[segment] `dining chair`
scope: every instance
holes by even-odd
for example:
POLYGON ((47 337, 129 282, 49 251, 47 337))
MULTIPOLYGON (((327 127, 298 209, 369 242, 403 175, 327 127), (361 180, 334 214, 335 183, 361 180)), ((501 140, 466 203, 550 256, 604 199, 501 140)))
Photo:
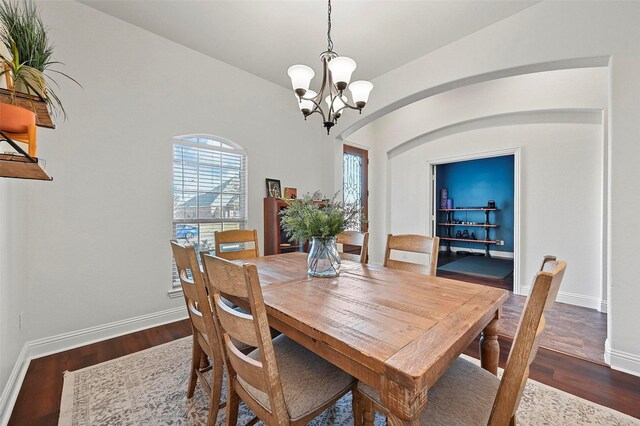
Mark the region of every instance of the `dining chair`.
MULTIPOLYGON (((551 256, 546 256, 540 271, 536 275, 531 292, 527 298, 513 344, 501 380, 491 373, 460 356, 428 392, 426 408, 419 417, 420 424, 458 426, 487 425, 494 426, 515 425, 515 414, 520 403, 529 374, 529 368, 535 357, 538 349, 540 336, 546 323, 544 314, 555 302, 566 267, 566 263, 551 256)), ((358 402, 361 412, 357 415, 363 417, 365 425, 372 425, 374 409, 385 414, 386 410, 382 405, 377 391, 361 382, 358 386, 357 396, 362 399, 358 402)))
POLYGON ((436 275, 439 246, 439 237, 432 237, 410 234, 396 235, 388 234, 383 266, 391 268, 409 271, 434 276, 436 275), (429 255, 429 262, 425 264, 413 263, 399 260, 391 259, 391 250, 416 253, 429 255))
POLYGON ((221 402, 223 371, 224 363, 222 349, 204 279, 198 263, 195 249, 193 245, 182 245, 172 240, 171 245, 192 328, 193 344, 187 399, 194 395, 197 379, 206 388, 210 397, 210 402, 207 425, 215 425, 219 408, 223 408, 225 404, 221 402), (203 375, 212 370, 211 383, 203 375), (210 364, 205 357, 212 361, 210 364))
POLYGON ((369 233, 367 232, 362 233, 358 231, 348 230, 336 236, 336 241, 338 244, 342 244, 343 248, 340 254, 341 259, 350 260, 362 263, 367 263, 369 233), (358 254, 345 252, 344 246, 355 246, 360 247, 360 253, 358 254))
POLYGON ((252 258, 259 257, 259 243, 257 231, 256 229, 250 230, 242 230, 217 231, 214 233, 215 245, 215 252, 216 256, 229 260, 249 259, 252 258), (235 248, 231 250, 227 249, 229 245, 244 245, 239 249, 235 248), (247 244, 249 244, 253 242, 253 248, 247 248, 247 244))
POLYGON ((205 269, 209 277, 208 285, 212 295, 222 339, 228 375, 227 390, 227 425, 235 425, 238 417, 239 398, 243 400, 264 424, 299 425, 307 423, 355 387, 355 379, 284 335, 271 339, 266 310, 256 266, 246 263, 241 265, 210 255, 204 255, 205 269), (234 312, 223 300, 223 296, 243 301, 249 313, 234 312), (258 348, 247 355, 237 349, 236 340, 258 348))

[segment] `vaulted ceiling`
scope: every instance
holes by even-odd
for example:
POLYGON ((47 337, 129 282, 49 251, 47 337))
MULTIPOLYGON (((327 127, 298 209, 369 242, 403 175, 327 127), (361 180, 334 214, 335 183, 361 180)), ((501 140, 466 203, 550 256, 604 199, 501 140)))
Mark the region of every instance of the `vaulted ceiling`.
MULTIPOLYGON (((291 86, 286 71, 289 66, 298 63, 306 64, 315 69, 317 75, 321 72, 319 54, 327 49, 327 2, 322 0, 298 1, 151 1, 83 0, 84 4, 195 50, 220 60, 287 88, 291 86)), ((332 5, 332 36, 335 51, 340 55, 353 57, 358 65, 353 78, 369 80, 533 5, 536 1, 417 1, 333 0, 332 5)))

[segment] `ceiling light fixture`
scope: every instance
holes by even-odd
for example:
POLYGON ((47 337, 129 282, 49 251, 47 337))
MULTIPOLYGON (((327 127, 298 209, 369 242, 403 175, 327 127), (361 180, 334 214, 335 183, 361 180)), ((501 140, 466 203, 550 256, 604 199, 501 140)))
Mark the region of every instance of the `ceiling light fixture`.
POLYGON ((331 0, 328 0, 328 29, 327 33, 328 49, 320 55, 323 66, 323 76, 322 85, 319 92, 309 90, 310 83, 315 74, 312 68, 305 65, 292 65, 287 72, 292 82, 292 86, 299 104, 299 108, 305 118, 314 113, 319 113, 322 117, 324 126, 329 134, 331 127, 335 125, 345 108, 354 109, 360 112, 367 102, 374 84, 368 81, 355 81, 349 84, 352 74, 356 67, 356 63, 352 58, 338 56, 333 50, 333 43, 331 37, 331 0), (349 103, 349 100, 344 91, 348 88, 351 93, 353 103, 349 103), (322 106, 323 99, 327 105, 326 113, 322 106))

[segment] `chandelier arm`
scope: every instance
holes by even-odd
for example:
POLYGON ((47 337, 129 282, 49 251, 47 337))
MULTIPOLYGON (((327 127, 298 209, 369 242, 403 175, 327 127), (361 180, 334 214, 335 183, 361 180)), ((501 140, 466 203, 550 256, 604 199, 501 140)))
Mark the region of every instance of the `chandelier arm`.
POLYGON ((308 117, 315 113, 316 113, 320 114, 323 118, 324 121, 324 114, 321 110, 316 108, 313 111, 306 115, 306 117, 308 117))
POLYGON ((320 105, 316 102, 314 100, 314 103, 316 106, 310 114, 307 115, 310 115, 314 113, 318 113, 322 116, 323 122, 327 121, 327 118, 324 111, 320 105))
POLYGON ((347 108, 355 110, 359 110, 362 109, 357 107, 357 106, 349 104, 348 102, 344 102, 343 100, 344 106, 338 110, 338 112, 343 110, 343 109, 347 108))

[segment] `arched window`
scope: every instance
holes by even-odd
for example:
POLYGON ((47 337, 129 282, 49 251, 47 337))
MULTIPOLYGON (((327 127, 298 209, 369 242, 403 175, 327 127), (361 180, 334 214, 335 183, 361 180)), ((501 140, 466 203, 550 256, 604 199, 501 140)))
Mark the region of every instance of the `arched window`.
POLYGON ((214 232, 218 231, 244 228, 246 223, 246 171, 247 153, 241 146, 222 138, 210 135, 187 135, 174 138, 173 155, 173 235, 179 242, 195 243, 198 251, 212 251, 214 247, 214 232))

